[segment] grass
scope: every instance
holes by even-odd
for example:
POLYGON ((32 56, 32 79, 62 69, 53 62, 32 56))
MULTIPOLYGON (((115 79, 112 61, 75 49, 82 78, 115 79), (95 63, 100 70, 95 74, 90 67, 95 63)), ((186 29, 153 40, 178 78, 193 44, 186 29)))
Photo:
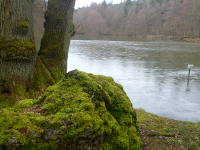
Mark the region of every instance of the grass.
POLYGON ((138 124, 140 129, 140 133, 142 138, 144 149, 145 150, 200 150, 200 123, 197 123, 178 121, 161 117, 145 112, 144 110, 139 109, 135 111, 137 112, 137 114, 138 124))

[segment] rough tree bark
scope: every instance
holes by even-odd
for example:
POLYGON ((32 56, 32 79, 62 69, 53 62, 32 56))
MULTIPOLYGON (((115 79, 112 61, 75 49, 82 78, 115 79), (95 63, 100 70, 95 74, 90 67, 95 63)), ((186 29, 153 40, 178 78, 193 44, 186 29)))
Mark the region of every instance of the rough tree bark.
POLYGON ((45 22, 44 26, 45 30, 40 49, 39 50, 40 43, 40 39, 42 35, 38 35, 39 32, 35 32, 34 30, 42 30, 42 22, 44 19, 40 18, 39 23, 35 23, 37 16, 36 12, 41 9, 38 5, 38 0, 0 0, 0 95, 6 95, 15 99, 19 98, 35 90, 39 90, 60 80, 65 74, 67 65, 66 64, 70 38, 73 31, 73 26, 72 19, 75 0, 48 0, 48 8, 45 15, 45 22))
POLYGON ((46 4, 45 0, 34 0, 33 7, 33 19, 34 35, 35 42, 36 48, 37 53, 40 49, 41 44, 41 40, 43 36, 44 32, 44 20, 45 22, 44 16, 47 9, 47 2, 46 4))
POLYGON ((70 39, 74 31, 73 18, 73 14, 75 2, 75 0, 49 0, 48 3, 48 7, 47 11, 45 15, 45 22, 44 26, 45 30, 44 35, 41 42, 41 48, 38 55, 35 73, 35 78, 33 83, 33 87, 37 88, 35 89, 40 89, 44 87, 52 84, 58 81, 63 77, 66 72, 67 68, 67 62, 68 52, 70 41, 70 39))
POLYGON ((22 92, 26 92, 26 87, 28 87, 27 82, 31 77, 33 73, 33 69, 35 54, 36 54, 34 42, 33 29, 32 6, 32 0, 0 0, 0 92, 4 94, 13 96, 22 94, 22 92))
POLYGON ((74 6, 75 1, 73 0, 50 0, 48 4, 48 8, 45 19, 46 19, 45 26, 45 31, 44 36, 42 40, 41 47, 39 54, 39 58, 40 57, 52 76, 55 80, 60 80, 66 71, 67 63, 66 59, 68 54, 69 42, 74 29, 72 21, 72 17, 74 6))

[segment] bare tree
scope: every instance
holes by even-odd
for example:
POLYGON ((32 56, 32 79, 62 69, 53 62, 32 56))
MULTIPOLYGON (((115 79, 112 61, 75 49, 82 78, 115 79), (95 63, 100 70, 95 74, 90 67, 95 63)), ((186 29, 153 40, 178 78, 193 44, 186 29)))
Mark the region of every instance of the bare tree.
POLYGON ((127 0, 119 4, 105 5, 100 4, 95 6, 86 8, 80 9, 76 11, 74 19, 76 20, 75 24, 81 24, 81 28, 76 32, 89 36, 96 38, 90 33, 95 29, 100 36, 101 28, 97 29, 95 24, 87 25, 92 21, 96 22, 99 18, 98 26, 103 26, 107 33, 111 34, 115 37, 125 36, 131 39, 136 38, 145 38, 149 36, 156 37, 165 38, 182 39, 186 37, 194 38, 199 37, 200 33, 200 17, 199 13, 200 9, 200 1, 198 0, 143 0, 139 0, 135 1, 127 0), (92 12, 98 12, 101 16, 96 15, 96 19, 92 12))

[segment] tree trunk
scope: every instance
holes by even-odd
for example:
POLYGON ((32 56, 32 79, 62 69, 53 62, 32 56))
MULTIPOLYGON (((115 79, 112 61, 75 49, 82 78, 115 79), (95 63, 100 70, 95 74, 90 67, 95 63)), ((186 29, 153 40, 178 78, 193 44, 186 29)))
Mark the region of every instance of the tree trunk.
POLYGON ((34 0, 33 7, 33 16, 34 36, 36 48, 37 53, 40 49, 41 44, 41 40, 43 36, 44 32, 44 24, 45 20, 44 16, 47 9, 47 2, 46 4, 45 0, 34 0))
POLYGON ((54 83, 60 80, 65 74, 67 66, 67 59, 68 51, 71 35, 74 31, 72 20, 73 16, 73 11, 75 3, 75 0, 48 0, 48 8, 46 12, 45 19, 42 18, 43 14, 38 13, 38 11, 42 11, 40 5, 39 0, 0 0, 0 71, 0 95, 6 95, 11 96, 15 99, 22 96, 28 96, 25 94, 34 92, 54 83), (45 27, 44 35, 41 42, 41 47, 40 44, 40 40, 42 36, 43 26, 44 19, 45 20, 44 29, 45 27), (36 30, 40 30, 42 32, 37 32, 36 30), (39 50, 38 56, 36 55, 39 50))
POLYGON ((45 20, 46 18, 45 27, 45 31, 44 36, 41 43, 41 48, 39 53, 39 57, 46 67, 54 80, 57 81, 61 79, 64 75, 66 73, 67 67, 67 62, 68 52, 70 41, 71 36, 74 32, 74 28, 72 20, 73 12, 74 8, 75 0, 49 0, 48 7, 48 11, 47 9, 45 20))
POLYGON ((5 93, 8 95, 19 95, 23 93, 28 89, 26 89, 27 81, 32 77, 33 73, 34 60, 36 54, 34 41, 33 30, 32 6, 32 0, 0 0, 0 58, 0 93, 5 93))

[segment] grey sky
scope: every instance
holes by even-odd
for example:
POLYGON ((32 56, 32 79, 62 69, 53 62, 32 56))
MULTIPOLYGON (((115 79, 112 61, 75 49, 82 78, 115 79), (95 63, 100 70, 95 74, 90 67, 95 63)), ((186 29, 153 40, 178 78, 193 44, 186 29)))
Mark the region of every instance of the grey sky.
MULTIPOLYGON (((104 0, 76 0, 76 6, 75 7, 77 8, 85 6, 89 6, 92 2, 100 3, 104 0)), ((105 0, 108 2, 118 3, 122 1, 120 0, 105 0)))

